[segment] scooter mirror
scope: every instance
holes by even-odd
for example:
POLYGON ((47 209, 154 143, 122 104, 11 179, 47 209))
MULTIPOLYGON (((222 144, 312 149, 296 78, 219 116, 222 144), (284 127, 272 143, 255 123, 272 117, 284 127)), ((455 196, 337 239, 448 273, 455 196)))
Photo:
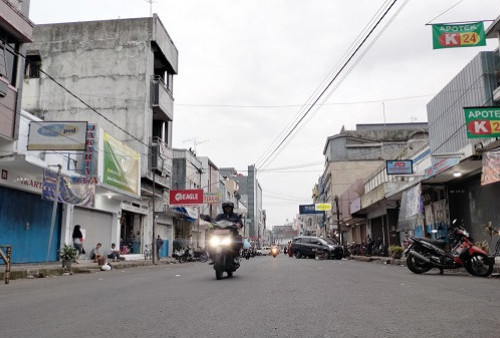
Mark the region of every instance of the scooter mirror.
POLYGON ((430 231, 435 234, 436 233, 439 231, 437 229, 434 229, 430 231))

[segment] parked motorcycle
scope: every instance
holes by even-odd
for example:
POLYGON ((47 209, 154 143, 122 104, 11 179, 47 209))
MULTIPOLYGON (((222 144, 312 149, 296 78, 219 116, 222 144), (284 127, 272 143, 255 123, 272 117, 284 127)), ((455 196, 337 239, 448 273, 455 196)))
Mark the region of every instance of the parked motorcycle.
POLYGON ((213 253, 213 265, 217 280, 221 280, 225 271, 230 278, 233 274, 240 266, 239 259, 239 245, 238 241, 241 241, 241 237, 238 239, 238 228, 235 223, 227 220, 214 221, 208 215, 200 215, 201 218, 208 222, 210 222, 213 227, 210 233, 209 242, 209 248, 213 253))
POLYGON ((276 257, 279 253, 279 248, 275 246, 274 245, 271 249, 270 253, 275 259, 276 257))
POLYGON ((179 263, 192 262, 200 262, 204 263, 208 261, 208 255, 206 251, 207 250, 193 250, 189 248, 188 248, 181 254, 173 255, 173 257, 177 259, 179 263))
POLYGON ((409 240, 409 246, 405 249, 404 254, 407 258, 407 266, 409 270, 417 274, 424 273, 434 268, 445 269, 455 269, 463 267, 473 276, 486 277, 492 273, 495 260, 494 256, 490 256, 483 250, 473 244, 468 232, 462 226, 454 228, 449 237, 449 244, 451 248, 449 251, 445 251, 448 241, 444 240, 435 240, 426 238, 412 237, 409 240))

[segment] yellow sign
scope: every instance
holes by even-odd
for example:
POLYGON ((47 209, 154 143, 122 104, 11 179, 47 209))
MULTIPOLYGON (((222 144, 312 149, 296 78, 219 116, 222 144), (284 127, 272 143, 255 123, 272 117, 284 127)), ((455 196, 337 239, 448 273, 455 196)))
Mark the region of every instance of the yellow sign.
POLYGON ((318 203, 320 204, 315 204, 315 210, 318 211, 325 211, 330 210, 332 209, 332 205, 329 203, 318 203))

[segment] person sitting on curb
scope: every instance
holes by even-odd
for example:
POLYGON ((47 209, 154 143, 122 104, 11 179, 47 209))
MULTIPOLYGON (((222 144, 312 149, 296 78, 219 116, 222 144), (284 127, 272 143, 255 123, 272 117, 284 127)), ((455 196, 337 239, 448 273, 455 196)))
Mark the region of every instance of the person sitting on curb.
POLYGON ((121 258, 119 249, 117 248, 115 243, 112 243, 111 246, 111 250, 110 248, 109 253, 107 256, 108 258, 113 260, 114 261, 120 260, 124 260, 124 257, 122 257, 121 258))
POLYGON ((106 260, 104 256, 101 253, 100 255, 99 249, 100 249, 102 245, 101 243, 97 243, 96 247, 91 250, 90 255, 90 259, 92 260, 100 266, 104 265, 106 260))

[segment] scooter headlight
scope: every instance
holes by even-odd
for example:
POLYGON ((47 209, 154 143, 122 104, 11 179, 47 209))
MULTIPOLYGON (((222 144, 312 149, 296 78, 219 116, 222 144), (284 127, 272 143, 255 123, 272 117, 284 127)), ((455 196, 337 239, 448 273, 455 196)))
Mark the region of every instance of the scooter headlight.
POLYGON ((231 237, 226 237, 222 238, 222 239, 220 243, 220 245, 224 246, 228 246, 232 244, 232 241, 231 237))
POLYGON ((221 238, 218 236, 212 236, 209 241, 210 246, 214 247, 219 246, 221 242, 221 238))
POLYGON ((228 246, 232 244, 232 241, 231 237, 227 236, 219 236, 215 235, 211 237, 209 241, 210 246, 214 247, 221 246, 228 246))

